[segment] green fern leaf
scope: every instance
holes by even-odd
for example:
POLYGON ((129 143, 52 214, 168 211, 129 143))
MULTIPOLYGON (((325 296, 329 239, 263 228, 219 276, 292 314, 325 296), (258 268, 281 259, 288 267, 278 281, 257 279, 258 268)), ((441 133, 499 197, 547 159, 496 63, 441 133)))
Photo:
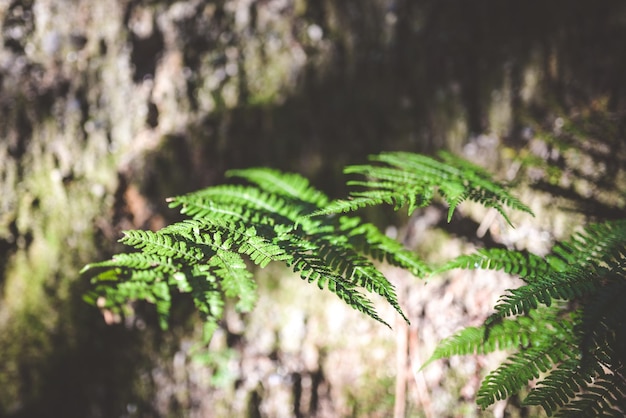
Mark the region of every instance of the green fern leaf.
POLYGON ((554 334, 554 329, 561 327, 559 317, 560 307, 544 308, 546 307, 529 312, 529 316, 521 316, 514 319, 505 319, 490 326, 466 327, 455 334, 441 341, 431 356, 423 365, 422 369, 436 360, 458 355, 486 354, 498 350, 503 350, 525 348, 535 344, 535 341, 546 338, 545 333, 554 334), (542 324, 542 329, 538 329, 538 324, 542 324))
POLYGON ((614 221, 588 225, 583 231, 575 234, 568 241, 559 243, 555 245, 549 257, 551 262, 558 265, 561 269, 565 269, 568 265, 573 264, 596 269, 602 265, 608 263, 613 265, 622 263, 626 256, 626 220, 614 221))
POLYGON ((565 418, 606 417, 623 417, 626 410, 626 382, 623 373, 613 373, 602 371, 591 383, 587 385, 584 392, 577 394, 576 398, 559 410, 556 416, 565 418))
POLYGON ((507 188, 503 185, 493 181, 492 176, 485 170, 478 166, 458 157, 446 152, 441 152, 439 155, 446 164, 451 165, 459 169, 466 180, 467 188, 467 199, 480 203, 486 207, 490 207, 495 209, 502 215, 509 225, 512 225, 504 209, 505 206, 515 210, 527 213, 534 216, 530 208, 508 192, 507 188))
POLYGON ((546 373, 556 364, 576 355, 576 350, 567 342, 560 341, 555 339, 544 345, 532 346, 510 356, 505 363, 489 374, 482 382, 477 395, 477 404, 484 409, 498 400, 504 399, 516 393, 531 381, 540 377, 541 373, 546 373))
POLYGON ((229 170, 226 176, 243 178, 256 184, 262 189, 268 192, 310 203, 317 207, 325 206, 328 202, 328 198, 323 193, 312 187, 307 179, 295 173, 283 173, 277 170, 265 168, 249 168, 251 169, 233 170, 229 170))
POLYGON ((590 279, 589 273, 579 269, 572 268, 570 271, 541 277, 541 279, 534 282, 515 289, 511 289, 504 295, 500 299, 498 303, 495 307, 496 312, 487 319, 486 324, 496 322, 507 316, 525 314, 538 307, 540 303, 550 307, 554 300, 572 300, 594 292, 598 288, 598 283, 590 279))
POLYGON ((273 242, 276 237, 273 229, 265 228, 264 225, 246 227, 246 224, 242 222, 224 222, 220 220, 215 220, 207 219, 204 223, 211 225, 211 229, 223 232, 229 236, 238 247, 238 252, 249 256, 252 261, 259 266, 264 267, 272 261, 284 261, 288 260, 292 257, 285 253, 284 249, 273 242))
POLYGON ((204 255, 200 249, 190 244, 185 240, 173 235, 149 231, 135 230, 124 232, 124 237, 119 241, 142 251, 147 254, 155 254, 159 256, 170 257, 191 262, 195 262, 204 258, 204 255))
MULTIPOLYGON (((211 247, 216 250, 221 248, 221 236, 228 236, 232 244, 239 253, 247 255, 257 265, 264 267, 272 261, 284 261, 290 258, 280 246, 274 243, 278 236, 275 229, 263 224, 248 227, 244 221, 238 220, 226 220, 219 218, 209 218, 188 220, 166 227, 162 231, 179 235, 196 244, 211 247), (213 234, 219 234, 219 244, 213 234)), ((279 231, 282 235, 290 229, 279 231)))
POLYGON ((209 261, 208 265, 214 269, 210 270, 221 279, 220 285, 227 297, 236 297, 239 299, 236 306, 239 311, 246 312, 251 310, 256 299, 256 284, 252 278, 252 274, 248 269, 243 259, 237 254, 226 249, 219 250, 209 261))
POLYGON ((354 285, 381 296, 408 322, 407 318, 399 305, 394 287, 369 259, 355 249, 351 244, 347 236, 343 234, 335 234, 331 236, 326 233, 318 233, 309 237, 311 243, 317 246, 315 252, 320 258, 323 264, 327 266, 337 275, 343 277, 348 281, 354 285))
POLYGON ((174 263, 171 258, 160 256, 156 256, 138 252, 136 253, 123 253, 114 255, 112 259, 96 263, 89 264, 80 271, 87 277, 95 277, 94 280, 101 281, 118 280, 118 273, 111 275, 107 273, 114 272, 116 268, 120 273, 122 268, 137 270, 150 270, 159 275, 166 273, 172 273, 180 269, 179 263, 174 263))
POLYGON ((623 301, 626 297, 626 275, 623 271, 618 275, 609 274, 605 276, 606 284, 588 300, 584 307, 580 328, 583 335, 581 344, 582 358, 581 364, 585 367, 596 362, 601 362, 613 370, 626 367, 626 305, 623 301))
POLYGON ((188 239, 215 247, 215 234, 219 232, 219 238, 228 237, 229 250, 246 254, 262 267, 274 260, 285 262, 297 271, 303 270, 302 275, 326 289, 339 289, 343 300, 357 303, 354 308, 366 313, 376 320, 380 319, 373 309, 371 302, 359 293, 348 299, 348 292, 356 292, 358 288, 373 292, 382 296, 406 319, 398 303, 394 288, 375 267, 339 230, 335 219, 309 216, 312 205, 327 201, 298 176, 290 176, 284 182, 277 181, 278 171, 254 170, 236 171, 230 174, 250 179, 280 196, 248 186, 219 186, 169 200, 172 206, 182 206, 182 213, 193 217, 195 224, 188 222, 183 227, 179 226, 167 232, 184 235, 188 239), (305 253, 312 255, 307 258, 308 267, 304 269, 297 259, 305 253), (340 286, 334 284, 341 278, 340 286), (255 227, 247 227, 251 223, 255 227))
POLYGON ((531 214, 532 210, 508 193, 505 186, 494 181, 490 174, 481 168, 451 154, 443 152, 438 155, 444 160, 441 162, 425 156, 403 152, 397 153, 385 153, 380 155, 378 160, 388 163, 400 169, 405 169, 420 174, 420 178, 430 183, 432 187, 437 187, 449 205, 448 222, 458 204, 467 199, 476 201, 488 207, 493 207, 511 224, 509 219, 504 210, 504 206, 531 214))
POLYGON ((431 269, 413 252, 406 249, 402 244, 395 240, 388 237, 372 224, 363 222, 360 218, 343 216, 339 219, 341 232, 347 237, 351 246, 379 261, 385 261, 394 266, 400 267, 405 269, 417 277, 422 278, 431 273, 431 269))
POLYGON ((148 271, 143 271, 133 275, 134 279, 138 280, 116 282, 114 285, 106 286, 100 286, 95 289, 96 293, 104 296, 105 303, 103 307, 119 313, 123 311, 124 305, 129 301, 144 300, 155 305, 158 316, 159 324, 162 329, 166 329, 171 305, 171 296, 168 285, 164 281, 153 280, 153 275, 148 271), (147 280, 141 277, 145 275, 151 276, 147 280))
POLYGON ((208 264, 198 264, 187 270, 185 279, 189 286, 184 293, 190 293, 197 308, 204 315, 204 319, 211 322, 217 318, 221 318, 223 313, 224 299, 224 293, 220 286, 220 280, 214 273, 208 264))
POLYGON ((346 278, 336 273, 336 271, 327 265, 324 260, 310 253, 308 246, 300 247, 295 247, 292 242, 290 249, 293 256, 292 260, 287 263, 294 272, 299 274, 302 279, 312 283, 316 283, 321 290, 326 289, 335 294, 346 303, 353 308, 382 323, 389 327, 389 324, 380 317, 375 310, 371 301, 358 291, 358 286, 346 278))
POLYGON ((497 183, 482 169, 448 154, 441 154, 445 163, 422 155, 403 152, 391 152, 370 156, 371 164, 350 166, 345 169, 345 173, 363 176, 367 180, 351 181, 348 185, 367 189, 351 192, 352 200, 340 200, 332 202, 326 207, 315 212, 316 215, 349 212, 368 206, 384 204, 391 204, 396 210, 406 205, 410 214, 417 208, 428 205, 432 200, 437 190, 449 205, 448 222, 459 204, 466 200, 471 200, 496 209, 510 225, 510 220, 505 212, 504 206, 532 214, 531 210, 508 192, 505 186, 497 183))
POLYGON ((525 281, 530 282, 554 274, 552 267, 545 259, 529 252, 508 250, 504 249, 495 248, 493 249, 480 249, 475 253, 468 255, 462 255, 451 261, 435 271, 436 274, 458 268, 467 269, 500 270, 513 275, 517 275, 525 281))
POLYGON ((224 216, 232 216, 247 220, 252 214, 259 213, 268 218, 272 218, 284 224, 293 224, 300 217, 302 213, 311 210, 307 207, 295 204, 275 194, 268 193, 255 187, 232 185, 221 185, 212 187, 182 196, 168 199, 171 207, 182 206, 181 213, 196 219, 213 218, 215 212, 220 213, 224 216))
POLYGON ((626 350, 626 309, 621 301, 626 294, 626 225, 623 220, 590 225, 566 241, 555 244, 551 253, 544 258, 525 252, 497 249, 480 250, 474 254, 458 257, 436 271, 440 272, 456 268, 501 270, 521 277, 528 284, 506 292, 495 307, 496 312, 487 319, 482 328, 469 328, 442 342, 432 359, 473 352, 481 352, 495 345, 488 345, 498 340, 504 328, 514 324, 513 329, 531 317, 534 328, 529 328, 530 334, 519 328, 513 333, 505 332, 515 344, 517 335, 528 341, 529 345, 520 344, 521 349, 483 381, 477 401, 483 408, 498 400, 510 396, 533 380, 548 372, 524 401, 529 405, 541 405, 550 416, 557 411, 560 416, 622 416, 624 410, 617 400, 623 399, 626 380, 614 381, 615 387, 604 385, 602 378, 606 370, 616 370, 626 363, 626 357, 615 350, 626 350), (551 306, 555 300, 572 301, 586 300, 582 310, 569 316, 561 315, 562 307, 543 308, 539 305, 551 306), (535 317, 541 311, 558 313, 553 317, 535 317), (505 317, 522 314, 527 315, 509 319, 505 317))
MULTIPOLYGON (((584 388, 593 381, 591 373, 584 373, 580 367, 580 359, 577 357, 572 357, 559 364, 555 370, 551 371, 549 375, 539 382, 536 386, 523 401, 523 405, 535 405, 540 406, 544 409, 548 416, 552 416, 557 410, 570 402, 584 388)), ((600 372, 602 369, 596 369, 595 372, 600 372)))

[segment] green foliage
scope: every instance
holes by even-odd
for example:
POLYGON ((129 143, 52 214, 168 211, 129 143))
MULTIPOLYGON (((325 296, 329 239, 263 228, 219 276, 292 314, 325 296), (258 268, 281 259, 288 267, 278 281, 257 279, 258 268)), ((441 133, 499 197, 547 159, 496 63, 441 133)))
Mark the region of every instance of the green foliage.
MULTIPOLYGON (((85 267, 83 272, 92 278, 95 287, 85 298, 93 303, 104 300, 105 308, 123 310, 129 300, 146 300, 155 304, 165 328, 173 292, 190 294, 198 310, 206 317, 207 330, 213 329, 222 315, 225 299, 237 299, 237 309, 248 312, 254 305, 256 287, 252 266, 264 267, 271 262, 282 262, 308 282, 337 295, 344 303, 387 325, 375 309, 367 293, 380 294, 407 322, 393 287, 376 266, 377 261, 405 268, 418 278, 434 272, 411 251, 356 216, 343 215, 368 205, 391 204, 396 210, 406 206, 409 213, 432 202, 437 194, 449 205, 448 220, 461 202, 471 200, 498 211, 510 223, 505 207, 532 214, 529 208, 510 194, 506 186, 495 181, 483 169, 451 155, 443 153, 440 160, 400 151, 371 156, 371 164, 347 167, 345 172, 365 177, 348 183, 359 188, 346 200, 331 201, 301 176, 263 168, 229 171, 228 176, 238 178, 241 183, 215 186, 168 200, 188 218, 158 231, 127 231, 121 241, 135 250, 85 267)), ((566 241, 556 243, 547 257, 508 249, 481 249, 473 254, 460 256, 434 271, 438 273, 457 268, 499 270, 523 279, 524 284, 503 294, 482 327, 470 327, 441 342, 428 363, 444 357, 506 350, 511 352, 507 360, 483 380, 476 402, 483 408, 511 396, 528 386, 532 388, 524 403, 541 406, 551 416, 624 416, 626 395, 626 303, 626 219, 588 225, 566 241)))
POLYGON ((385 204, 393 205, 396 210, 406 205, 410 215, 415 209, 430 205, 437 191, 449 206, 448 221, 459 204, 466 200, 478 202, 485 206, 494 208, 511 224, 504 207, 531 213, 530 209, 507 191, 504 186, 493 181, 490 174, 481 168, 446 152, 440 154, 443 161, 439 161, 427 156, 405 152, 389 152, 369 157, 371 161, 378 164, 372 164, 349 166, 343 171, 347 174, 359 174, 367 179, 350 181, 349 185, 365 188, 365 190, 351 192, 351 200, 340 200, 333 202, 319 213, 329 213, 350 212, 366 206, 385 204))
POLYGON ((379 294, 406 319, 398 303, 394 287, 377 268, 372 259, 384 261, 407 269, 417 276, 423 276, 430 271, 414 254, 383 234, 378 229, 356 217, 313 215, 328 203, 328 198, 310 185, 306 179, 296 174, 286 174, 270 169, 257 168, 228 172, 229 176, 246 180, 254 185, 220 185, 170 199, 170 207, 181 207, 181 213, 190 218, 156 231, 127 231, 120 241, 134 248, 137 252, 117 254, 110 260, 85 266, 84 273, 91 276, 97 287, 85 298, 94 303, 100 295, 105 298, 106 308, 122 310, 127 301, 142 299, 156 304, 162 326, 166 327, 172 292, 190 293, 198 309, 211 324, 221 317, 225 298, 236 298, 238 310, 249 311, 254 305, 256 287, 251 269, 246 260, 262 268, 272 261, 283 262, 304 279, 335 294, 350 306, 383 323, 366 292, 379 294))
POLYGON ((531 383, 539 380, 524 402, 528 405, 541 405, 548 415, 567 416, 623 416, 626 385, 625 367, 626 363, 626 308, 623 301, 626 296, 626 220, 588 225, 582 232, 573 235, 568 241, 557 243, 545 258, 525 252, 499 249, 481 250, 474 254, 461 256, 445 265, 440 270, 456 268, 501 270, 518 276, 526 282, 523 286, 508 291, 495 306, 495 313, 490 316, 482 327, 465 329, 442 342, 429 361, 453 355, 490 352, 498 348, 516 349, 505 362, 485 378, 478 393, 477 402, 482 408, 514 394, 531 383))

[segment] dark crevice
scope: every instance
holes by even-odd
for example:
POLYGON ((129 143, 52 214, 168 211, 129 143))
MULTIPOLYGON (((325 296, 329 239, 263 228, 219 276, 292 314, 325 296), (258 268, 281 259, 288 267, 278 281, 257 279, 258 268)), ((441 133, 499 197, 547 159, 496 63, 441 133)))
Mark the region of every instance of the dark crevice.
POLYGON ((159 112, 158 108, 154 102, 150 101, 149 103, 148 101, 148 110, 146 119, 146 123, 149 127, 154 128, 158 126, 159 120, 159 112))
POLYGON ((144 79, 154 77, 157 65, 164 49, 164 39, 156 21, 153 24, 153 31, 149 36, 145 37, 139 36, 131 31, 130 34, 130 43, 132 47, 131 60, 134 68, 133 75, 133 81, 136 83, 142 82, 144 79))
POLYGON ((4 46, 16 54, 23 55, 27 40, 35 27, 33 9, 33 0, 14 0, 8 8, 2 24, 2 33, 4 41, 4 46))

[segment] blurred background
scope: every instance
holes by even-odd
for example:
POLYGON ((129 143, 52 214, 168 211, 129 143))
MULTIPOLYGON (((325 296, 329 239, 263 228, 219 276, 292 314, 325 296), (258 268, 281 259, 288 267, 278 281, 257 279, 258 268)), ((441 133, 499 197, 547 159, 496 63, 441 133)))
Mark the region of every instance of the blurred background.
POLYGON ((134 315, 119 319, 84 303, 80 296, 90 287, 78 273, 83 265, 123 250, 116 242, 124 229, 159 228, 178 218, 164 198, 220 183, 227 169, 262 165, 301 173, 333 198, 345 196, 344 165, 364 162, 368 154, 397 149, 431 154, 446 148, 494 171, 498 178, 518 185, 518 194, 538 216, 513 216, 517 229, 507 228, 498 217, 469 205, 448 225, 437 205, 410 217, 384 209, 368 211, 368 218, 434 263, 483 245, 501 245, 545 253, 555 239, 567 237, 577 224, 625 216, 626 4, 620 0, 591 1, 401 0, 111 0, 0 0, 0 417, 360 417, 529 416, 513 399, 483 413, 472 402, 481 376, 498 358, 451 359, 417 372, 437 342, 460 327, 480 324, 503 290, 516 284, 514 279, 491 273, 460 273, 423 282, 400 271, 386 269, 413 323, 409 328, 381 308, 395 326, 391 332, 274 265, 258 273, 260 296, 254 312, 243 315, 230 310, 210 344, 202 344, 202 327, 188 299, 175 300, 169 331, 160 331, 151 305, 135 304, 134 315))

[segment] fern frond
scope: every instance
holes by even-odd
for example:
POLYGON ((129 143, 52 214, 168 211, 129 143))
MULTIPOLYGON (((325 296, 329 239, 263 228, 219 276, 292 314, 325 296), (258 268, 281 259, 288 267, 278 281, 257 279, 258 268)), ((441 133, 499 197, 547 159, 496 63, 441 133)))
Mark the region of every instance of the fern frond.
POLYGON ((162 281, 155 281, 153 276, 147 271, 141 271, 133 277, 139 280, 133 282, 127 281, 119 281, 109 286, 103 286, 97 290, 107 292, 107 296, 105 303, 105 308, 115 308, 119 301, 124 302, 127 300, 137 300, 142 299, 147 300, 152 303, 159 299, 170 300, 169 293, 167 290, 167 284, 162 281))
POLYGON ((602 371, 590 382, 582 393, 578 393, 574 399, 559 410, 556 416, 565 418, 608 417, 622 418, 626 412, 626 380, 623 374, 611 372, 602 371))
POLYGON ((124 311, 123 307, 128 301, 143 300, 155 305, 160 326, 165 329, 167 325, 171 303, 171 294, 167 283, 159 280, 155 280, 156 275, 151 271, 147 270, 143 270, 132 274, 134 280, 124 281, 119 281, 105 285, 99 285, 93 291, 93 302, 95 302, 96 295, 103 296, 104 307, 118 313, 122 313, 124 311))
POLYGON ((626 361, 626 322, 626 307, 622 302, 626 296, 626 224, 623 220, 598 224, 592 224, 566 241, 556 243, 550 254, 543 258, 527 252, 497 249, 480 250, 476 253, 456 258, 437 270, 439 272, 455 268, 500 270, 518 276, 526 281, 526 285, 508 291, 501 298, 483 327, 469 328, 442 342, 432 359, 483 351, 500 338, 504 329, 512 326, 513 331, 504 332, 514 344, 520 342, 521 349, 484 380, 478 395, 477 403, 484 408, 496 400, 510 396, 544 373, 549 372, 535 387, 524 402, 529 405, 541 405, 550 416, 557 411, 567 416, 599 416, 625 410, 615 402, 626 389, 626 381, 621 381, 612 393, 607 393, 609 386, 596 385, 608 369, 615 371, 621 369, 626 361), (539 312, 560 312, 564 307, 554 306, 548 308, 555 300, 572 301, 585 301, 582 308, 568 316, 536 317, 539 312), (521 324, 531 318, 531 327, 525 330, 521 324), (608 402, 598 400, 603 396, 608 398, 608 402), (521 315, 510 320, 506 317, 521 315))
POLYGON ((149 231, 137 230, 125 231, 123 238, 119 241, 140 250, 147 254, 154 254, 164 257, 170 257, 191 262, 196 262, 204 258, 205 254, 197 247, 180 237, 173 235, 149 231))
POLYGON ((477 394, 477 404, 484 409, 496 401, 504 399, 516 393, 531 381, 538 378, 560 362, 576 356, 576 346, 572 347, 571 342, 555 339, 544 341, 536 346, 531 346, 511 355, 502 365, 485 377, 477 394))
POLYGON ((185 195, 168 199, 171 207, 182 206, 181 213, 194 218, 213 218, 216 211, 223 210, 225 216, 233 211, 235 217, 247 218, 251 213, 260 212, 269 217, 282 218, 284 223, 294 223, 304 210, 303 206, 294 205, 288 200, 278 195, 266 192, 255 187, 236 185, 222 185, 212 187, 185 195), (244 217, 245 210, 250 211, 244 217))
POLYGON ((613 369, 626 367, 626 305, 624 301, 626 297, 626 275, 622 273, 618 276, 610 275, 607 280, 607 284, 600 289, 585 305, 580 327, 583 338, 581 345, 581 349, 583 357, 582 362, 583 366, 587 366, 591 363, 600 361, 613 369))
POLYGON ((484 408, 499 399, 510 396, 518 391, 532 380, 542 377, 538 384, 524 401, 524 404, 542 406, 550 416, 556 409, 567 402, 570 397, 590 378, 591 373, 583 373, 580 369, 580 353, 578 349, 580 336, 576 331, 576 324, 580 317, 580 313, 576 312, 566 315, 559 314, 563 308, 544 308, 532 312, 530 316, 517 318, 528 322, 529 327, 524 331, 531 331, 527 336, 529 344, 520 346, 519 351, 510 356, 498 369, 488 375, 482 383, 477 402, 484 408), (562 380, 568 380, 567 384, 563 384, 562 380), (549 371, 547 376, 540 376, 549 371))
POLYGON ((80 271, 84 276, 93 278, 97 277, 96 281, 103 281, 116 280, 121 273, 122 269, 135 270, 150 270, 157 276, 166 273, 172 273, 180 269, 180 264, 173 262, 171 258, 147 254, 139 252, 133 253, 122 253, 114 255, 112 259, 87 265, 80 271), (103 276, 103 274, 116 270, 120 272, 113 275, 103 276))
MULTIPOLYGON (((570 240, 555 244, 552 251, 545 259, 547 264, 543 263, 535 256, 528 257, 522 253, 517 259, 509 252, 487 252, 483 254, 506 254, 505 261, 510 264, 505 265, 497 259, 495 264, 511 272, 518 271, 521 277, 527 280, 528 284, 519 288, 511 290, 501 298, 496 308, 496 312, 489 320, 493 320, 510 315, 524 313, 536 308, 540 302, 549 306, 553 299, 570 300, 594 293, 605 285, 609 277, 624 277, 626 262, 626 221, 616 221, 600 224, 591 224, 582 232, 574 235, 570 240), (522 273, 530 271, 531 275, 522 273)), ((462 258, 458 264, 464 263, 462 258)), ((481 256, 475 256, 476 260, 481 256)))
POLYGON ((505 319, 490 326, 466 327, 455 334, 441 341, 431 356, 423 365, 422 369, 435 360, 461 355, 485 354, 500 350, 525 348, 544 338, 546 332, 552 335, 554 329, 560 327, 559 307, 545 307, 530 312, 528 315, 516 317, 515 319, 505 319), (541 330, 537 324, 542 324, 541 330))
POLYGON ((222 317, 224 304, 223 294, 213 286, 206 282, 199 281, 196 286, 193 287, 192 294, 193 300, 196 307, 199 311, 204 314, 205 320, 212 320, 222 317))
MULTIPOLYGON (((572 357, 562 362, 543 379, 536 386, 523 401, 524 405, 533 405, 540 406, 544 409, 548 416, 552 416, 558 409, 567 404, 584 388, 593 381, 591 373, 583 372, 580 366, 580 358, 576 357, 572 357)), ((601 372, 601 368, 596 368, 594 372, 601 372)))
POLYGON ((345 278, 337 274, 330 268, 325 263, 322 259, 314 256, 307 252, 300 252, 296 250, 290 263, 288 263, 294 272, 299 274, 302 279, 312 283, 316 283, 320 290, 327 289, 333 293, 350 306, 355 309, 391 328, 390 325, 379 316, 370 300, 358 291, 357 286, 345 278))
POLYGON ((263 225, 253 226, 247 226, 242 222, 225 222, 218 220, 207 219, 203 221, 208 225, 211 225, 211 230, 221 231, 231 238, 238 248, 238 252, 249 256, 252 261, 259 266, 264 267, 272 261, 282 261, 289 260, 291 256, 285 253, 284 249, 273 242, 277 236, 273 229, 267 228, 263 225))
POLYGON ((623 265, 626 258, 626 220, 620 220, 587 225, 582 232, 575 233, 568 241, 562 242, 555 245, 548 259, 557 267, 561 269, 566 269, 568 265, 574 264, 591 268, 596 268, 600 267, 606 263, 614 265, 619 264, 623 265))
MULTIPOLYGON (((294 260, 286 263, 294 265, 294 272, 302 271, 308 280, 312 277, 307 270, 303 268, 305 262, 314 267, 322 274, 322 281, 326 275, 331 278, 341 278, 344 286, 364 289, 382 296, 404 319, 408 321, 398 302, 394 287, 370 260, 352 246, 346 236, 336 233, 332 235, 322 232, 318 229, 316 234, 308 235, 305 247, 291 246, 290 253, 294 255, 294 260)), ((364 307, 356 309, 363 311, 369 309, 364 307)))
POLYGON ((515 289, 510 289, 499 299, 498 303, 495 307, 495 312, 487 319, 486 324, 496 322, 507 316, 525 314, 538 307, 540 303, 550 307, 554 300, 570 300, 581 297, 592 292, 597 289, 598 283, 591 280, 587 272, 579 269, 571 269, 571 271, 541 277, 541 279, 534 282, 515 289))
POLYGON ((399 303, 395 288, 377 268, 372 264, 368 262, 362 262, 355 266, 349 279, 351 281, 356 285, 381 296, 395 309, 397 313, 401 315, 408 324, 409 320, 403 311, 399 303))
POLYGON ((422 278, 431 273, 431 269, 412 251, 408 250, 399 242, 387 236, 374 225, 370 223, 365 223, 358 217, 352 217, 342 216, 339 220, 340 225, 339 229, 347 238, 351 246, 379 261, 386 261, 391 265, 403 268, 410 272, 416 277, 422 278))
MULTIPOLYGON (((128 231, 121 241, 137 249, 144 258, 122 268, 112 262, 100 265, 99 269, 104 271, 100 278, 134 282, 140 269, 152 269, 162 275, 161 280, 179 292, 191 293, 197 306, 214 303, 217 295, 238 298, 237 307, 243 310, 251 309, 254 301, 255 283, 242 255, 262 268, 273 261, 284 262, 302 277, 335 294, 352 307, 387 325, 376 312, 372 303, 360 290, 379 294, 406 320, 393 286, 367 257, 373 252, 383 254, 389 259, 410 267, 417 273, 419 264, 407 253, 391 254, 395 249, 389 240, 376 236, 373 231, 368 232, 370 240, 356 247, 354 237, 350 238, 342 228, 340 220, 334 217, 311 216, 312 213, 328 202, 328 198, 314 188, 302 176, 265 169, 232 170, 228 175, 250 181, 256 185, 224 185, 212 187, 185 195, 168 199, 171 207, 179 207, 182 214, 190 218, 166 227, 157 232, 145 231, 128 231)), ((201 309, 209 321, 214 320, 213 314, 221 314, 221 308, 205 307, 201 309)))
POLYGON ((531 210, 508 192, 505 186, 496 182, 482 169, 448 154, 442 154, 443 162, 422 155, 403 152, 389 152, 370 156, 371 164, 349 166, 343 171, 347 174, 363 175, 367 180, 351 181, 349 185, 367 189, 351 192, 351 200, 339 200, 331 202, 328 206, 314 213, 319 214, 344 213, 368 206, 384 204, 391 204, 396 210, 407 205, 409 215, 416 209, 428 205, 437 191, 449 205, 448 222, 459 204, 466 200, 472 200, 497 210, 509 224, 511 223, 504 209, 506 207, 532 214, 531 210))
POLYGON ((249 226, 244 221, 236 220, 226 220, 219 218, 209 218, 186 220, 166 227, 159 232, 179 235, 196 244, 212 248, 214 250, 223 249, 223 237, 229 237, 228 244, 236 247, 238 252, 247 255, 257 265, 264 267, 272 261, 283 261, 291 258, 281 247, 274 242, 284 234, 290 231, 290 228, 283 229, 270 227, 261 223, 255 226, 249 226))
POLYGON ((458 268, 471 270, 475 269, 488 270, 499 270, 512 275, 517 275, 527 282, 531 282, 542 277, 548 276, 554 273, 552 267, 544 258, 528 252, 495 248, 491 249, 481 249, 474 253, 469 255, 463 255, 456 258, 447 263, 435 271, 436 274, 458 268))
POLYGON ((226 296, 239 299, 236 305, 237 310, 244 312, 251 310, 256 299, 256 282, 252 279, 253 275, 248 269, 243 259, 236 253, 226 250, 218 250, 216 254, 209 261, 208 266, 213 267, 212 272, 221 279, 220 286, 226 296))
POLYGON ((382 273, 370 260, 367 256, 380 260, 385 260, 394 265, 399 265, 406 268, 418 277, 423 277, 428 270, 424 263, 413 253, 404 249, 400 244, 385 236, 374 225, 361 223, 360 219, 343 216, 339 220, 338 232, 330 241, 327 235, 323 234, 317 238, 313 237, 312 242, 318 245, 317 253, 321 255, 327 265, 333 268, 337 274, 347 278, 356 285, 385 298, 388 303, 408 322, 408 320, 400 306, 394 287, 382 273))
POLYGON ((250 169, 230 170, 226 173, 227 177, 237 177, 245 179, 256 184, 263 190, 280 195, 310 203, 318 207, 325 206, 328 202, 328 197, 324 194, 310 185, 309 181, 298 174, 292 173, 283 173, 277 170, 265 168, 248 168, 250 169))
POLYGON ((468 199, 479 203, 487 207, 495 208, 502 215, 509 225, 512 225, 505 212, 504 207, 519 211, 525 212, 534 216, 530 208, 508 192, 507 188, 503 185, 493 181, 491 174, 482 168, 452 154, 443 151, 439 155, 445 163, 451 165, 460 169, 470 184, 467 194, 468 199))
POLYGON ((431 191, 414 190, 401 195, 394 189, 388 190, 378 189, 369 191, 356 192, 352 192, 350 200, 334 200, 323 208, 314 213, 317 215, 323 215, 353 212, 359 209, 371 206, 385 204, 392 205, 396 211, 405 206, 408 206, 408 212, 413 213, 415 209, 426 206, 431 202, 433 196, 431 191))

